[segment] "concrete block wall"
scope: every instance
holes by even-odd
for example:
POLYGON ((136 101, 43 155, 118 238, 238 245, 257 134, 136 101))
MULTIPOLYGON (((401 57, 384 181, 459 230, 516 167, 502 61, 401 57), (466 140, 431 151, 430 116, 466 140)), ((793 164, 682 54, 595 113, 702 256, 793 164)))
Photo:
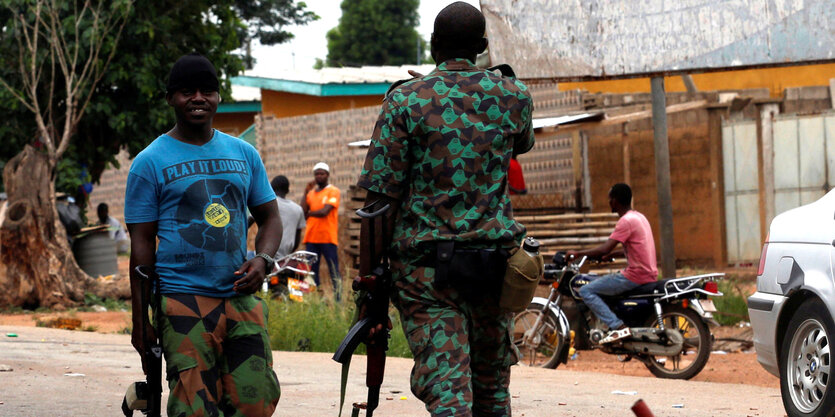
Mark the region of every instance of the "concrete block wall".
POLYGON ((96 209, 99 203, 108 203, 110 216, 116 218, 124 225, 125 191, 127 178, 132 160, 131 160, 128 151, 123 149, 116 157, 120 167, 112 167, 104 171, 101 177, 99 184, 95 184, 93 191, 90 195, 89 204, 87 213, 89 221, 94 222, 96 218, 96 209))
POLYGON ((567 133, 549 131, 537 134, 535 147, 527 153, 518 156, 518 161, 522 167, 527 189, 530 194, 537 194, 558 195, 569 205, 573 205, 573 195, 574 183, 572 135, 567 133))
POLYGON ((342 191, 344 199, 349 186, 356 183, 368 148, 348 147, 349 143, 370 138, 380 109, 378 106, 288 118, 277 118, 269 116, 256 117, 256 128, 258 140, 258 148, 264 162, 267 174, 270 179, 277 175, 285 175, 290 182, 290 192, 288 198, 299 202, 306 184, 313 180, 312 168, 319 161, 325 161, 331 168, 330 182, 342 191))

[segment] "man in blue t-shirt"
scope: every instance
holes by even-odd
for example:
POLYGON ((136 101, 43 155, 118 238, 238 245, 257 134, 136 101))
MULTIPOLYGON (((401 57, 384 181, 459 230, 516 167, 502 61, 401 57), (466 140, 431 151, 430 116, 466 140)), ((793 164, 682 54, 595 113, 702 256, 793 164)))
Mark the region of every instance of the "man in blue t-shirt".
MULTIPOLYGON (((252 294, 260 287, 281 239, 282 227, 275 199, 259 155, 252 145, 211 128, 219 101, 219 84, 215 69, 206 58, 196 53, 180 57, 169 74, 166 98, 176 115, 176 125, 168 132, 158 137, 135 158, 131 166, 126 188, 125 217, 131 237, 131 282, 134 330, 141 328, 143 312, 139 301, 140 281, 135 271, 137 265, 154 265, 160 280, 161 304, 158 313, 170 393, 167 409, 169 416, 212 415, 272 416, 280 395, 278 380, 272 369, 272 355, 266 328, 267 309, 264 302, 252 294), (256 257, 246 261, 247 207, 259 226, 256 238, 256 257)), ((145 345, 138 331, 133 331, 132 344, 141 354, 145 345)))

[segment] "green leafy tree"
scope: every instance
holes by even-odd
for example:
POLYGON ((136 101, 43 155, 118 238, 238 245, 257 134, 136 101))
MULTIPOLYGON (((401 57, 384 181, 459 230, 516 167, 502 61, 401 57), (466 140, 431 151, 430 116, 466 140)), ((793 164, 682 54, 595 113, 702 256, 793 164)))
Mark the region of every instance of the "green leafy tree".
MULTIPOLYGON (((93 182, 98 181, 103 171, 110 165, 116 164, 115 156, 125 147, 133 157, 161 132, 168 130, 174 123, 173 114, 164 102, 165 84, 170 67, 178 57, 190 52, 198 52, 208 57, 216 67, 222 82, 221 93, 224 101, 231 101, 231 86, 229 79, 238 74, 253 60, 248 51, 248 46, 254 39, 265 45, 287 42, 293 36, 285 27, 295 24, 305 24, 319 17, 307 10, 305 3, 288 0, 223 0, 212 2, 200 0, 158 0, 143 3, 131 10, 118 49, 102 79, 98 84, 84 117, 78 125, 74 135, 80 146, 71 146, 63 156, 77 166, 86 165, 93 182)), ((31 114, 4 89, 0 89, 0 110, 6 116, 0 125, 0 161, 6 161, 21 151, 25 144, 38 144, 35 124, 31 114)), ((0 34, 0 63, 16 61, 16 41, 0 34)), ((22 3, 26 1, 0 0, 0 22, 6 22, 13 13, 10 3, 22 3)), ((15 66, 0 65, 0 77, 14 83, 18 76, 15 66)), ((76 189, 58 189, 74 195, 76 189)), ((67 175, 75 174, 67 169, 67 175)))
POLYGON ((425 43, 415 29, 419 22, 418 12, 419 0, 343 0, 341 4, 342 14, 338 26, 330 30, 327 34, 328 47, 327 66, 396 65, 416 64, 424 60, 425 43))
POLYGON ((305 9, 307 5, 303 2, 295 3, 295 0, 267 0, 263 1, 243 0, 236 0, 233 7, 242 21, 247 24, 240 27, 239 37, 244 42, 246 50, 244 61, 247 68, 252 68, 253 62, 250 52, 251 42, 256 39, 263 45, 273 45, 286 42, 293 38, 293 34, 283 29, 288 25, 303 24, 319 18, 312 12, 305 9))
POLYGON ((286 30, 286 25, 307 23, 318 18, 314 13, 304 10, 305 3, 288 0, 225 0, 210 2, 199 0, 165 0, 151 2, 136 8, 126 29, 125 37, 119 50, 125 52, 116 58, 101 85, 92 109, 79 128, 79 134, 90 146, 80 147, 74 157, 77 161, 87 164, 93 180, 97 182, 106 166, 116 163, 115 156, 123 146, 134 156, 160 133, 168 130, 174 123, 173 113, 164 101, 165 85, 170 67, 179 56, 195 51, 205 55, 216 67, 222 82, 221 95, 224 101, 231 101, 231 77, 239 74, 252 59, 246 48, 253 39, 267 45, 289 41, 293 35, 286 30))
POLYGON ((284 29, 287 24, 303 24, 317 17, 300 2, 289 0, 157 0, 133 4, 133 0, 0 0, 0 81, 0 110, 5 115, 0 125, 0 161, 4 161, 3 181, 9 200, 9 210, 0 231, 0 302, 12 305, 63 305, 79 301, 90 279, 79 270, 68 247, 53 204, 56 185, 77 189, 83 164, 94 182, 123 148, 133 156, 174 123, 173 115, 164 100, 165 82, 172 63, 183 54, 197 51, 214 62, 222 81, 221 96, 231 101, 230 77, 238 74, 249 60, 247 45, 254 39, 266 44, 282 42, 293 36, 284 29), (88 68, 95 69, 94 76, 68 99, 68 85, 79 80, 65 77, 65 72, 79 76, 88 68), (77 52, 68 54, 76 60, 76 65, 62 65, 56 50, 69 48, 77 52), (49 23, 36 26, 39 7, 49 12, 41 20, 49 23), (47 254, 46 264, 30 262, 47 254), (101 26, 117 18, 120 26, 101 26), (76 111, 70 116, 66 111, 68 102, 76 111), (43 168, 43 175, 34 180, 33 173, 43 168), (22 36, 23 27, 29 27, 30 37, 22 36), (34 289, 26 294, 11 288, 34 289), (39 105, 33 110, 32 102, 36 98, 39 105))

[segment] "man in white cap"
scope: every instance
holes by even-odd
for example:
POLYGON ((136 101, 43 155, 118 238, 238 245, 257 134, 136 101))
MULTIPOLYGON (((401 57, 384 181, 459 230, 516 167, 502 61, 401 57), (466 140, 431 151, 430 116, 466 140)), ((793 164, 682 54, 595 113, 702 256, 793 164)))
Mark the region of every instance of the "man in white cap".
POLYGON ((340 189, 328 183, 330 168, 325 162, 319 162, 313 167, 314 180, 307 184, 301 205, 307 220, 307 226, 303 242, 306 244, 306 250, 319 255, 317 262, 313 265, 314 279, 317 285, 320 285, 319 269, 322 258, 326 260, 334 291, 334 295, 337 302, 341 301, 341 276, 339 271, 338 254, 338 211, 340 199, 340 189))

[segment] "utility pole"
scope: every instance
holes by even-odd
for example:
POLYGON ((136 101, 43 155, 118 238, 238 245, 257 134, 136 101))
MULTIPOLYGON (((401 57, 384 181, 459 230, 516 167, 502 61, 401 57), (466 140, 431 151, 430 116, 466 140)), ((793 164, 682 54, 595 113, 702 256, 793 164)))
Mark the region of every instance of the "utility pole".
POLYGON ((654 135, 654 142, 656 177, 657 182, 658 210, 660 222, 660 234, 661 272, 663 278, 672 278, 676 277, 671 189, 667 121, 665 89, 663 76, 651 77, 652 116, 654 135))

